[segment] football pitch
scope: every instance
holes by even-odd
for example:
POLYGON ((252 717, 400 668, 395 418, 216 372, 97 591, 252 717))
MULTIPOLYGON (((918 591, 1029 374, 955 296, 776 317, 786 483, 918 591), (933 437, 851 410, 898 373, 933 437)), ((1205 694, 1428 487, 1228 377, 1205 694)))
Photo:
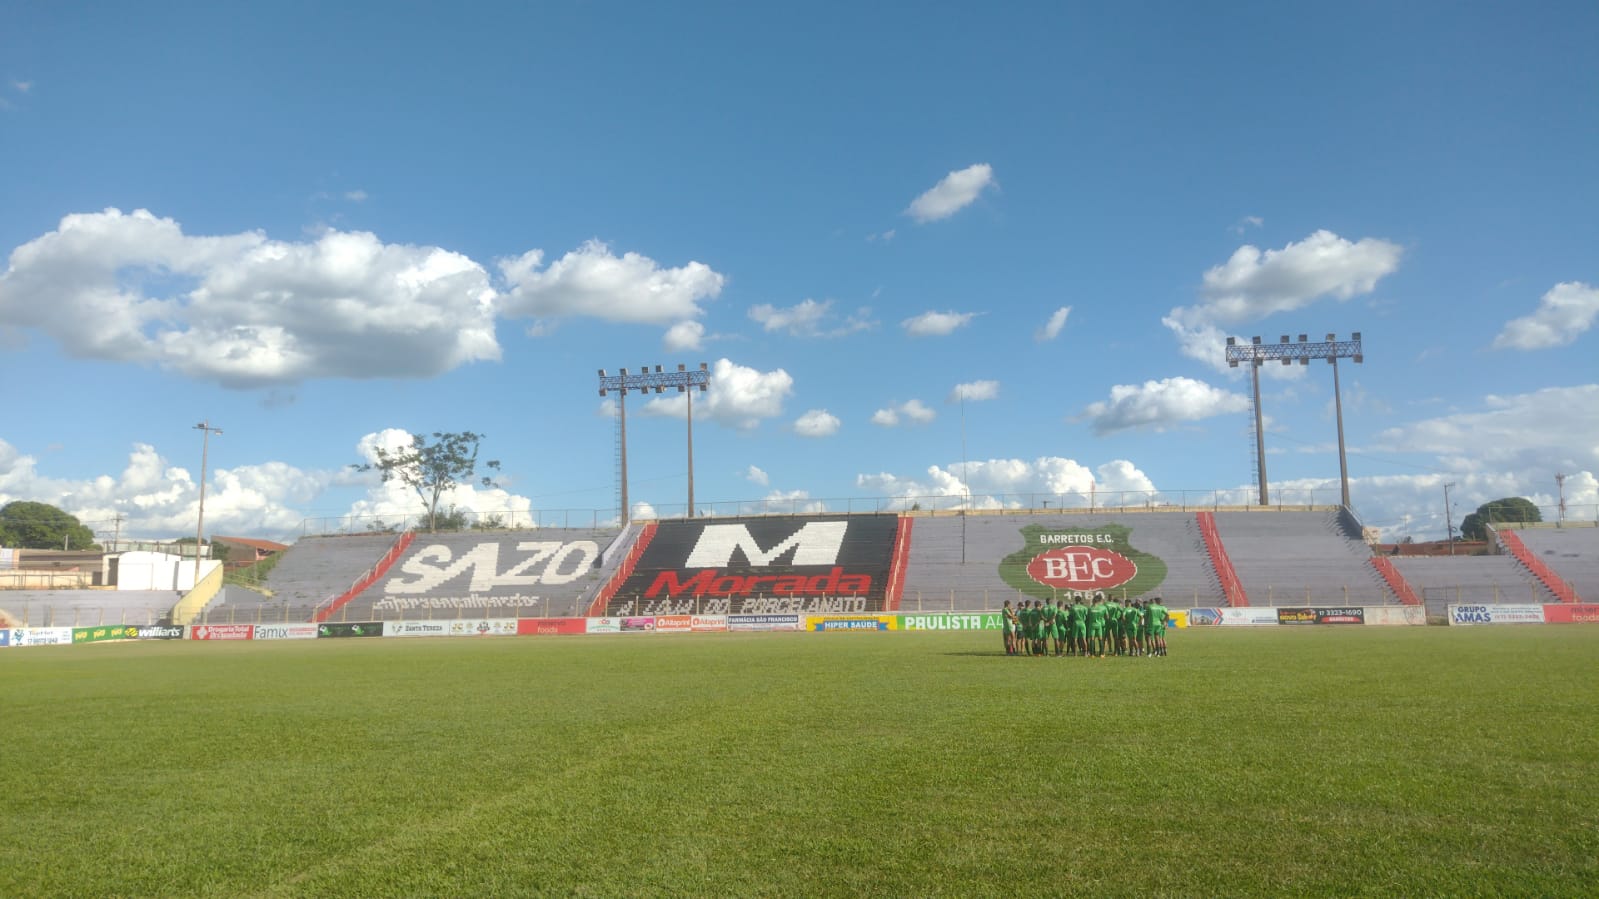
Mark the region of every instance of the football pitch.
POLYGON ((676 635, 130 644, 0 651, 0 896, 930 895, 1155 894, 1592 895, 1599 887, 1599 626, 1469 628, 1317 628, 1175 632, 1167 659, 1004 658, 998 633, 676 635))

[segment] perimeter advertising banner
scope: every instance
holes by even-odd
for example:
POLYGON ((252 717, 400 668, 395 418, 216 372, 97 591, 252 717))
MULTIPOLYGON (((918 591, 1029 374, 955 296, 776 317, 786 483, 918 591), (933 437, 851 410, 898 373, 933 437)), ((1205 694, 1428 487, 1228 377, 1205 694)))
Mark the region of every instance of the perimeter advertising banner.
POLYGON ((721 615, 692 615, 691 620, 691 631, 696 633, 707 632, 726 632, 728 628, 728 617, 721 615))
POLYGON ((180 625, 145 625, 141 626, 129 625, 124 630, 125 635, 128 639, 147 640, 176 640, 185 638, 185 627, 180 625))
POLYGON ((0 648, 5 648, 11 646, 11 633, 10 629, 0 629, 0 648))
POLYGON ((567 635, 584 634, 586 630, 586 618, 559 618, 520 619, 517 623, 517 635, 567 635))
POLYGON ((324 623, 318 626, 318 638, 343 638, 380 637, 384 635, 384 624, 380 622, 357 622, 355 623, 324 623))
POLYGON ((311 623, 287 623, 271 625, 256 625, 253 636, 253 640, 313 639, 318 636, 318 625, 311 623))
POLYGON ((1581 604, 1564 603, 1544 605, 1544 620, 1549 623, 1599 623, 1599 604, 1581 604))
POLYGON ((621 632, 653 632, 655 628, 655 619, 651 617, 626 617, 621 620, 621 632))
POLYGON ((1313 607, 1280 607, 1276 609, 1277 623, 1286 625, 1360 624, 1364 624, 1364 609, 1356 607, 1335 608, 1313 607))
POLYGON ((727 630, 736 632, 773 631, 797 631, 801 629, 800 616, 796 615, 729 615, 727 619, 727 630))
POLYGON ((491 618, 489 619, 479 619, 453 620, 447 623, 449 636, 515 636, 518 632, 518 618, 491 618))
POLYGON ((1366 625, 1395 626, 1426 626, 1426 611, 1422 606, 1406 605, 1404 606, 1373 606, 1364 608, 1366 625))
POLYGON ((844 631, 886 631, 899 629, 899 615, 874 615, 872 616, 811 616, 806 619, 806 630, 813 632, 844 631))
POLYGON ((693 631, 693 615, 667 615, 655 617, 655 629, 657 633, 688 633, 693 631))
POLYGON ((73 643, 73 627, 39 627, 37 628, 16 628, 11 630, 11 646, 66 645, 73 643))
POLYGON ((245 624, 227 624, 225 625, 198 625, 189 627, 189 638, 196 640, 248 640, 253 639, 255 625, 245 624))
POLYGON ((1458 605, 1452 604, 1447 607, 1449 625, 1529 624, 1544 623, 1544 606, 1525 604, 1497 605, 1458 605))
POLYGON ((631 575, 608 603, 608 612, 615 615, 831 614, 872 612, 881 609, 893 555, 898 519, 893 513, 797 519, 769 517, 710 521, 662 521, 631 575))
POLYGON ((383 621, 382 636, 387 637, 438 637, 449 636, 449 621, 405 621, 383 621))
POLYGON ((126 627, 122 625, 103 625, 101 626, 73 628, 73 643, 77 644, 116 641, 132 639, 125 634, 126 627))
POLYGON ((1002 615, 994 613, 951 613, 947 614, 904 614, 898 616, 898 629, 908 631, 990 630, 1000 630, 1002 626, 1002 615))
POLYGON ((621 629, 621 618, 587 618, 585 632, 591 634, 602 634, 619 633, 621 629))

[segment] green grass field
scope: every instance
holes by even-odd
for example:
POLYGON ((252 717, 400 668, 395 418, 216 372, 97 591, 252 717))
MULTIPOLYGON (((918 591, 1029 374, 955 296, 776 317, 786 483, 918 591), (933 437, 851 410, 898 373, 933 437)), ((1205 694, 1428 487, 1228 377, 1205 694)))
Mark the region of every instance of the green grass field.
POLYGON ((148 643, 1 650, 0 895, 384 896, 697 894, 824 895, 1174 894, 1591 895, 1599 888, 1599 744, 1599 626, 1178 632, 1168 659, 1012 659, 999 655, 997 633, 557 637, 432 640, 333 640, 250 644, 148 643))

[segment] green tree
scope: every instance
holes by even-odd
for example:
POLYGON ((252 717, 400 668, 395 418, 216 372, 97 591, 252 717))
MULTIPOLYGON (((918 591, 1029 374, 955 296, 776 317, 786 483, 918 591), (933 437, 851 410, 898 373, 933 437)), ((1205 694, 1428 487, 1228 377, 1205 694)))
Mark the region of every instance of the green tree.
POLYGON ((75 517, 54 506, 38 502, 14 501, 0 508, 0 545, 16 548, 89 550, 99 548, 94 541, 92 531, 75 517))
POLYGON ((1463 520, 1460 529, 1462 540, 1487 540, 1487 525, 1508 522, 1538 522, 1542 521, 1540 509, 1529 500, 1521 497, 1507 497, 1485 503, 1463 520))
MULTIPOLYGON (((361 472, 378 471, 383 482, 398 481, 417 493, 428 520, 430 532, 436 530, 440 519, 439 504, 444 494, 463 483, 470 482, 475 478, 480 443, 486 436, 468 432, 434 432, 430 439, 423 435, 413 435, 411 446, 391 452, 382 447, 376 448, 377 462, 354 464, 352 468, 361 472)), ((486 468, 497 471, 501 465, 496 459, 483 463, 486 468)), ((490 477, 483 476, 480 484, 485 487, 496 486, 490 477)))

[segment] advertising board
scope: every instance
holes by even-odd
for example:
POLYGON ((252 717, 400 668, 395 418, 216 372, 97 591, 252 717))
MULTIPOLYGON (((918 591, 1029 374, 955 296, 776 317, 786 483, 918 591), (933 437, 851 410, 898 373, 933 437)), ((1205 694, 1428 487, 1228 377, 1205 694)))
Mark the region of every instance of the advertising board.
POLYGON ((586 619, 566 617, 568 618, 548 618, 520 619, 517 623, 517 635, 565 635, 584 634, 586 630, 586 619))
POLYGON ((1324 607, 1280 607, 1276 609, 1278 624, 1290 625, 1355 624, 1363 624, 1365 609, 1357 607, 1328 608, 1324 607))
POLYGON ((1424 607, 1412 605, 1402 606, 1371 606, 1364 609, 1364 623, 1368 625, 1389 626, 1421 626, 1426 624, 1426 612, 1424 607))
POLYGON ((892 561, 898 516, 885 514, 796 519, 764 517, 724 521, 663 521, 638 561, 633 573, 610 600, 609 610, 615 614, 629 609, 656 615, 709 614, 819 614, 880 608, 892 561))
POLYGON ((5 648, 11 646, 11 633, 10 629, 0 629, 0 648, 5 648))
POLYGON ((806 630, 814 632, 841 631, 885 631, 898 629, 898 616, 876 615, 874 616, 811 616, 806 619, 806 630))
POLYGON ((402 621, 383 621, 382 630, 382 637, 436 637, 449 636, 449 621, 402 621))
POLYGON ((147 640, 168 640, 183 639, 185 635, 185 628, 181 625, 130 625, 125 628, 124 634, 128 639, 147 640))
POLYGON ((989 630, 1001 630, 1001 615, 993 613, 950 613, 946 614, 903 614, 898 616, 898 629, 908 631, 989 630))
POLYGON ((1599 604, 1571 603, 1561 603, 1544 605, 1544 620, 1548 623, 1599 623, 1599 604))
POLYGON ((253 636, 253 640, 315 639, 318 635, 318 628, 316 624, 310 623, 285 623, 270 625, 256 625, 253 636))
POLYGON ((189 627, 189 638, 196 640, 248 640, 253 639, 255 626, 248 624, 227 624, 225 625, 198 625, 189 627))
POLYGON ((727 630, 742 632, 755 631, 798 631, 800 627, 800 615, 731 615, 727 617, 727 630))
POLYGON ((73 643, 73 627, 38 627, 36 628, 15 628, 11 630, 11 646, 65 645, 73 643))
POLYGON ((585 632, 591 634, 620 633, 620 618, 587 618, 585 632))
POLYGON ((449 622, 448 632, 450 636, 515 636, 518 632, 518 618, 492 618, 490 619, 475 619, 453 620, 449 622))
POLYGON ((691 630, 696 633, 703 632, 726 632, 728 629, 727 616, 721 615, 692 615, 691 620, 691 630))
POLYGON ((90 627, 79 627, 73 628, 73 643, 78 644, 115 641, 132 639, 125 634, 126 628, 122 625, 103 625, 90 627))
POLYGON ((558 540, 527 540, 525 534, 494 538, 486 535, 470 545, 419 536, 390 570, 380 585, 375 587, 378 597, 373 607, 382 611, 415 608, 417 600, 426 600, 429 607, 481 608, 492 606, 530 605, 540 598, 540 585, 559 587, 574 583, 592 570, 602 550, 594 539, 558 540))
MULTIPOLYGON (((1274 626, 1278 624, 1278 618, 1276 610, 1272 608, 1241 607, 1237 608, 1230 607, 1218 609, 1220 626, 1274 626)), ((1193 617, 1191 613, 1189 622, 1193 623, 1193 617)))
POLYGON ((651 617, 624 617, 621 622, 621 632, 653 632, 655 628, 655 619, 651 617))
POLYGON ((655 617, 655 628, 657 633, 687 633, 692 631, 693 615, 667 615, 655 617))
POLYGON ((318 638, 348 638, 379 637, 383 636, 384 626, 382 622, 367 622, 345 623, 325 623, 318 625, 318 638))
POLYGON ((1545 623, 1543 605, 1520 604, 1500 605, 1460 605, 1452 604, 1447 607, 1449 625, 1466 626, 1496 624, 1522 624, 1545 623))

